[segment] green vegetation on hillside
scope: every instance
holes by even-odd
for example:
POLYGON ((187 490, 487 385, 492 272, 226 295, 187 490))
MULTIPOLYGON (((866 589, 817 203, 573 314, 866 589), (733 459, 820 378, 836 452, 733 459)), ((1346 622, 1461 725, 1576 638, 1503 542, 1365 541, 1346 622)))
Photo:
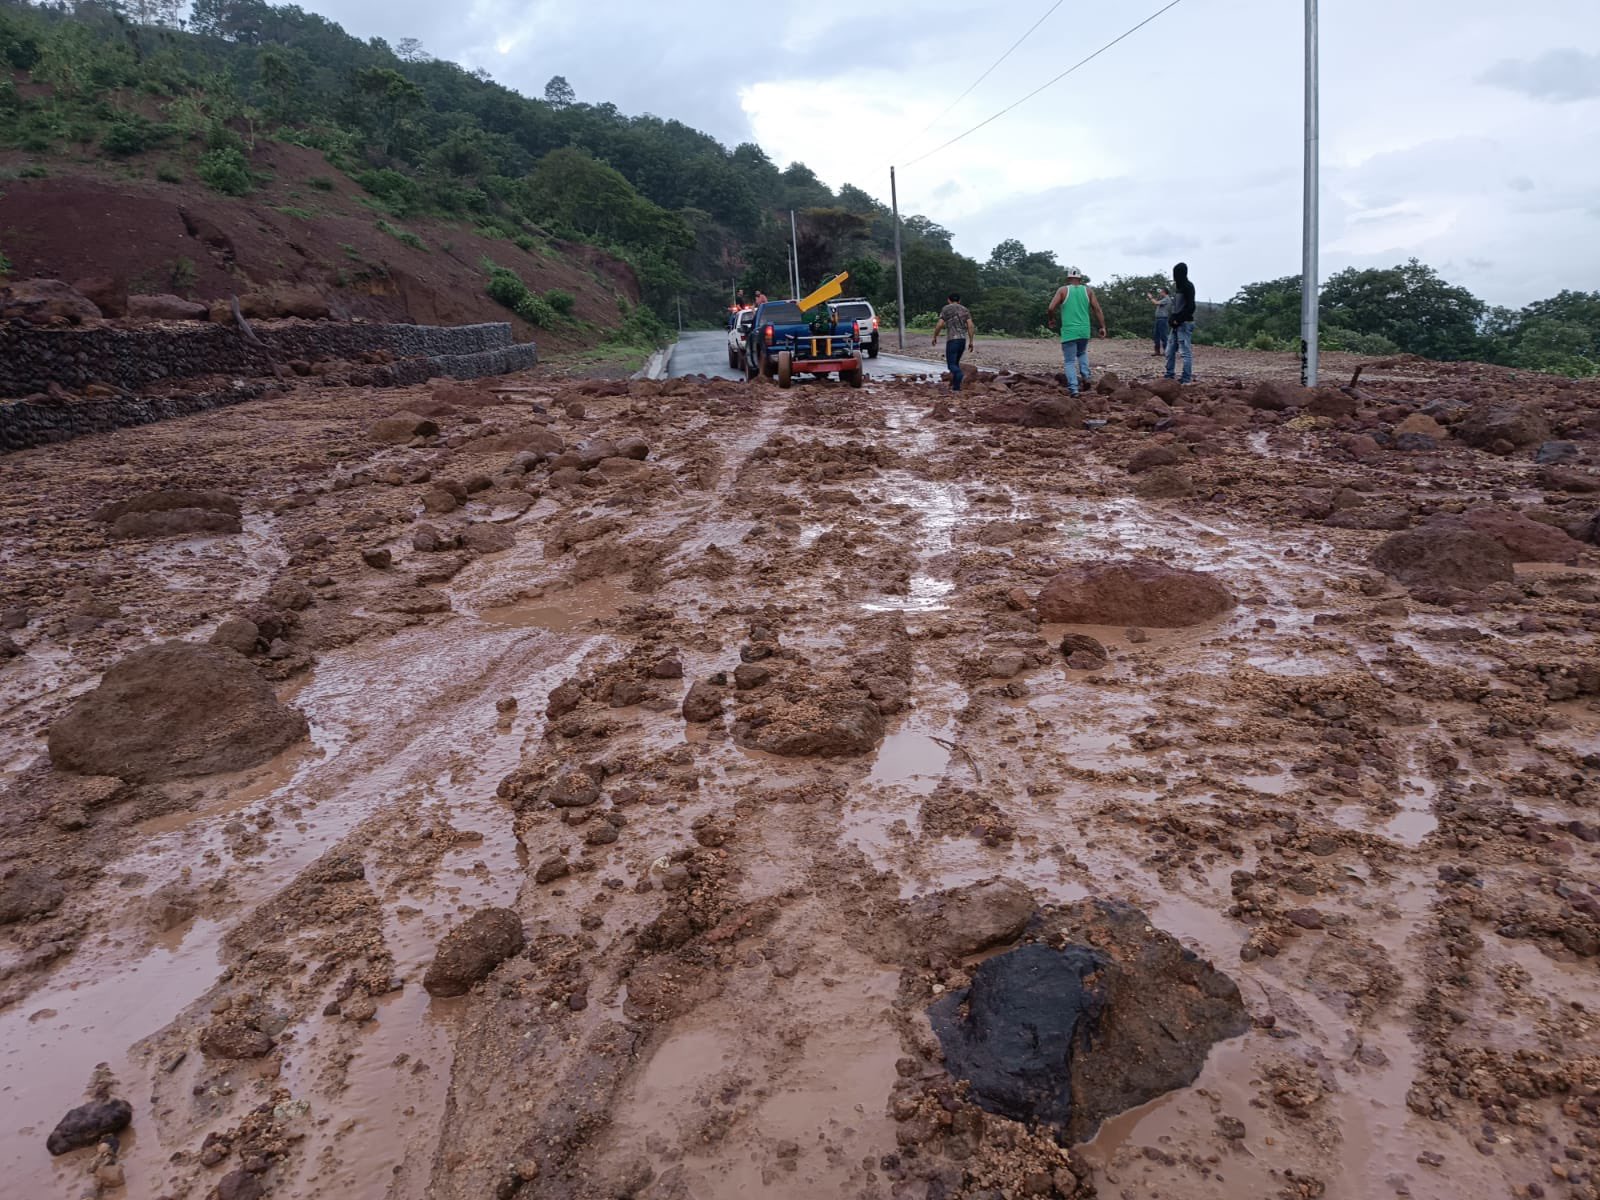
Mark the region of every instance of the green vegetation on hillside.
MULTIPOLYGON (((834 191, 801 162, 781 169, 751 142, 730 149, 680 122, 582 102, 559 74, 534 99, 427 54, 414 39, 361 41, 320 15, 259 0, 195 0, 185 23, 180 0, 77 0, 46 5, 0 0, 1 144, 38 157, 100 158, 174 182, 193 178, 223 194, 244 196, 269 183, 260 151, 270 139, 314 149, 361 187, 382 231, 420 250, 427 244, 397 221, 443 218, 543 254, 554 237, 593 244, 633 264, 651 313, 628 313, 624 338, 661 334, 660 317, 679 305, 690 320, 716 320, 738 290, 788 294, 789 209, 797 212, 802 289, 848 268, 853 292, 873 299, 888 323, 894 318, 893 223, 888 207, 849 183, 834 191)), ((1564 293, 1516 312, 1490 308, 1416 261, 1386 270, 1344 270, 1324 284, 1322 338, 1328 349, 1480 359, 1575 375, 1600 372, 1600 293, 1564 293)), ((936 311, 952 289, 961 293, 984 330, 1023 335, 1042 333, 1048 299, 1063 277, 1057 256, 1007 239, 981 264, 953 250, 949 232, 924 215, 902 221, 905 299, 910 315, 936 311)), ((1196 340, 1264 349, 1293 349, 1299 342, 1299 280, 1293 277, 1250 284, 1224 306, 1202 306, 1196 340)), ((1113 336, 1147 337, 1154 316, 1145 294, 1165 281, 1157 275, 1095 282, 1113 336)), ((564 317, 553 294, 525 299, 502 282, 507 306, 551 323, 564 317)), ((317 175, 308 186, 333 192, 335 179, 317 175)), ((43 173, 36 161, 17 174, 43 173)))

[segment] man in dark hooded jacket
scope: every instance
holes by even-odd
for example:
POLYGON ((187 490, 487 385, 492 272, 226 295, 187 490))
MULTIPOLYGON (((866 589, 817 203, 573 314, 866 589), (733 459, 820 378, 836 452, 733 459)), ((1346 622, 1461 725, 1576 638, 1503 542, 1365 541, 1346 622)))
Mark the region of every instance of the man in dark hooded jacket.
POLYGON ((1170 322, 1170 333, 1167 346, 1165 378, 1175 378, 1176 358, 1181 346, 1183 361, 1182 383, 1192 383, 1192 341, 1196 309, 1195 288, 1188 276, 1188 264, 1180 262, 1173 269, 1174 284, 1170 322))

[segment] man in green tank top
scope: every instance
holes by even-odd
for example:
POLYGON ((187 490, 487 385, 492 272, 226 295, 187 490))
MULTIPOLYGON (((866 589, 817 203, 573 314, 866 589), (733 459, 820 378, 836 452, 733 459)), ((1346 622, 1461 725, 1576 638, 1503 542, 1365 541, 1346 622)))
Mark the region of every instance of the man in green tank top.
POLYGON ((1080 365, 1084 386, 1088 383, 1088 346, 1091 335, 1091 314, 1102 338, 1107 336, 1104 317, 1096 295, 1083 281, 1082 272, 1075 266, 1067 270, 1067 283, 1056 292, 1049 307, 1049 314, 1059 314, 1065 378, 1071 395, 1078 396, 1080 391, 1080 365))

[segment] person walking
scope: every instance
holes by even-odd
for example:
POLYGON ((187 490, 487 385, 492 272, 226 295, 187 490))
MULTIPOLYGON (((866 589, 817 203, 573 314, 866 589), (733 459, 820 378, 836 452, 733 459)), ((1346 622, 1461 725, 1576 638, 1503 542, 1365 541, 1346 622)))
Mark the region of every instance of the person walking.
POLYGON ((960 365, 963 356, 969 348, 975 350, 975 330, 969 310, 961 304, 958 292, 950 292, 947 298, 947 303, 940 312, 933 334, 932 344, 936 345, 941 331, 946 332, 946 361, 951 380, 951 391, 960 392, 964 374, 960 365))
POLYGON ((1147 298, 1155 307, 1153 334, 1154 357, 1161 357, 1165 354, 1169 332, 1169 321, 1172 304, 1172 297, 1168 288, 1162 287, 1157 295, 1147 293, 1147 298))
POLYGON ((1166 350, 1165 379, 1175 379, 1176 358, 1181 349, 1183 361, 1181 383, 1191 383, 1193 379, 1192 364, 1192 342, 1196 310, 1195 287, 1188 277, 1188 264, 1180 262, 1173 268, 1174 292, 1169 319, 1170 331, 1166 350))
POLYGON ((1056 291, 1048 310, 1051 316, 1059 315, 1059 326, 1066 382, 1071 395, 1076 396, 1080 394, 1080 370, 1082 388, 1089 386, 1088 348, 1091 332, 1091 314, 1102 338, 1107 336, 1104 317, 1095 292, 1084 283, 1082 272, 1075 266, 1067 270, 1067 283, 1056 291))

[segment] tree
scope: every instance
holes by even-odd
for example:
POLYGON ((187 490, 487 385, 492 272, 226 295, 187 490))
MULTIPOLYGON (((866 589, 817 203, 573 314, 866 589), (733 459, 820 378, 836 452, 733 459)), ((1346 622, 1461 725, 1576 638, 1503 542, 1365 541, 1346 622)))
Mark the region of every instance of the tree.
POLYGON ((566 109, 576 102, 576 92, 563 75, 555 75, 546 83, 544 90, 544 97, 546 102, 557 109, 566 109))
POLYGON ((1018 239, 1005 239, 993 248, 987 264, 989 268, 999 271, 1016 269, 1027 255, 1026 247, 1018 239))
POLYGON ((1130 333, 1143 337, 1149 335, 1153 329, 1155 310, 1147 297, 1163 286, 1170 286, 1170 282, 1160 275, 1114 276, 1095 287, 1106 322, 1108 332, 1114 335, 1130 333))
POLYGON ((431 61, 431 57, 423 48, 421 41, 414 37, 401 38, 396 45, 395 50, 396 56, 407 63, 419 63, 431 61))
POLYGON ((367 68, 357 72, 354 81, 354 90, 358 113, 365 127, 375 135, 380 149, 386 155, 391 151, 402 116, 422 105, 425 97, 421 88, 391 68, 367 68))
POLYGON ((1329 324, 1358 333, 1380 335, 1407 352, 1445 361, 1474 357, 1479 351, 1478 325, 1486 306, 1466 289, 1447 283, 1431 268, 1413 258, 1403 265, 1385 269, 1346 269, 1327 280, 1321 298, 1324 319, 1329 324))
POLYGON ((919 214, 904 219, 903 228, 912 240, 922 241, 947 251, 951 250, 951 235, 949 231, 925 216, 919 214))

